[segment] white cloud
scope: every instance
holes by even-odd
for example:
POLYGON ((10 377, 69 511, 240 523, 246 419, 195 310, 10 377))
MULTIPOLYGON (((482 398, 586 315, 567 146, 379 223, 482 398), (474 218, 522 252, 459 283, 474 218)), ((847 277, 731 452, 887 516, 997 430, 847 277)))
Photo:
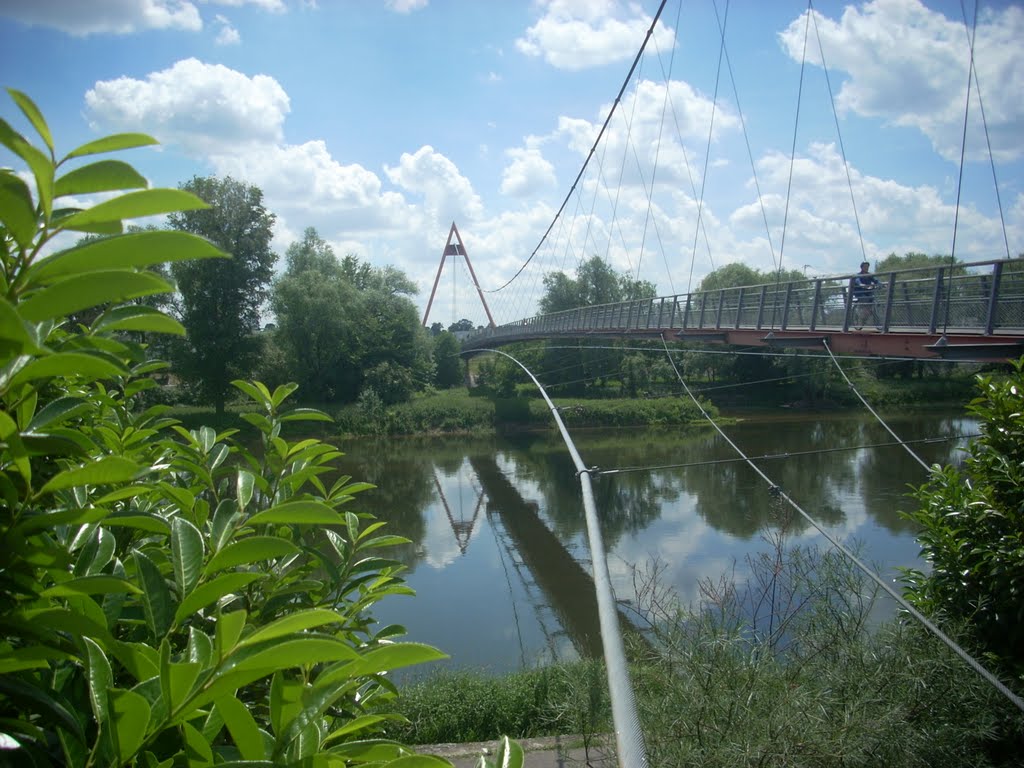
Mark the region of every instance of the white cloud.
MULTIPOLYGON (((881 118, 900 126, 916 128, 927 136, 938 153, 951 162, 959 161, 967 92, 969 58, 968 31, 959 17, 950 19, 925 7, 919 0, 873 0, 860 7, 848 6, 838 21, 814 16, 828 69, 849 74, 836 95, 837 108, 861 115, 881 118)), ((975 64, 995 159, 1010 160, 1024 156, 1024 102, 1020 98, 1024 82, 1024 7, 1012 5, 998 10, 986 9, 980 13, 976 34, 975 64)), ((988 157, 976 85, 972 80, 968 132, 968 151, 973 159, 988 157)), ((804 14, 779 35, 784 50, 797 61, 801 60, 806 19, 804 14)), ((807 53, 812 63, 821 63, 813 24, 807 53)))
MULTIPOLYGON (((65 0, 3 0, 0 4, 0 16, 7 16, 28 25, 50 27, 72 35, 81 37, 103 34, 127 35, 147 30, 170 30, 199 31, 203 29, 203 21, 196 3, 189 0, 76 0, 72 3, 65 0)), ((252 6, 269 12, 282 13, 288 9, 284 0, 199 0, 200 4, 235 7, 252 6)), ((231 34, 222 30, 217 42, 222 45, 231 34)))
POLYGON ((544 158, 538 149, 509 149, 505 154, 512 160, 503 172, 501 187, 501 192, 510 196, 521 197, 534 194, 541 189, 553 187, 556 183, 556 178, 553 165, 544 158))
MULTIPOLYGON (((541 57, 557 69, 580 70, 629 59, 634 56, 652 21, 639 6, 634 4, 624 7, 616 0, 540 0, 543 16, 514 43, 523 54, 533 57, 541 57)), ((653 35, 660 50, 669 50, 674 44, 674 33, 659 22, 653 35)))
POLYGON ((0 5, 0 13, 29 25, 51 27, 75 36, 86 36, 94 34, 128 34, 147 29, 178 29, 190 31, 201 31, 203 24, 198 10, 193 3, 182 0, 90 0, 86 2, 67 2, 63 0, 5 0, 0 5))
POLYGON ((429 0, 386 0, 386 5, 394 11, 401 14, 407 14, 420 9, 425 8, 428 4, 429 0))
POLYGON ((193 58, 176 62, 171 68, 150 74, 145 80, 122 77, 115 80, 98 82, 85 96, 90 121, 94 128, 105 130, 141 130, 156 135, 163 143, 176 143, 195 154, 227 154, 240 151, 254 143, 275 143, 282 139, 284 119, 290 108, 288 95, 274 78, 264 75, 250 77, 221 65, 209 65, 193 58))
POLYGON ((215 21, 220 25, 220 29, 215 40, 216 45, 235 45, 241 42, 240 34, 237 29, 232 26, 229 20, 224 16, 219 14, 215 17, 215 21))
POLYGON ((442 221, 476 219, 482 215, 483 207, 479 197, 474 191, 471 184, 448 158, 437 152, 430 146, 423 146, 413 154, 403 153, 396 167, 385 166, 385 173, 390 181, 403 189, 423 197, 425 211, 432 220, 442 221))
POLYGON ((235 7, 242 7, 248 5, 254 6, 266 11, 276 13, 282 13, 286 11, 287 7, 284 0, 200 0, 205 4, 217 5, 235 7))

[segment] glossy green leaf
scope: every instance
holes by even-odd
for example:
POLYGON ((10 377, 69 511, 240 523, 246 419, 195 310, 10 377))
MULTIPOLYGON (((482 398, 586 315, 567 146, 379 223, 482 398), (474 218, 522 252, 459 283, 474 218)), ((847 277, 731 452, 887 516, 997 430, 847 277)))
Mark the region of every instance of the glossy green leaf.
POLYGON ((170 712, 175 712, 179 710, 192 692, 196 682, 202 669, 200 664, 196 662, 187 662, 175 663, 171 662, 168 667, 170 712))
POLYGON ((309 629, 335 623, 340 623, 344 622, 344 617, 333 611, 322 609, 307 609, 280 618, 252 633, 241 642, 239 646, 249 646, 257 643, 309 629))
POLYGON ((87 661, 87 673, 89 693, 89 698, 95 720, 102 726, 109 720, 110 712, 108 694, 113 682, 113 676, 109 662, 99 645, 89 637, 84 637, 83 641, 86 647, 87 661))
POLYGON ((7 92, 43 140, 50 152, 54 153, 54 146, 52 136, 48 126, 41 112, 31 98, 22 92, 12 88, 7 88, 7 92))
POLYGON ((28 451, 21 439, 16 423, 8 414, 0 409, 0 442, 6 443, 6 450, 19 473, 27 485, 31 485, 32 474, 28 451))
POLYGON ((193 590, 199 579, 202 568, 204 557, 203 537, 200 531, 188 521, 181 517, 177 517, 172 520, 171 550, 175 579, 180 596, 185 597, 193 590))
POLYGON ((248 709, 234 696, 221 696, 215 702, 235 745, 245 760, 262 760, 267 757, 264 747, 263 738, 255 721, 248 709))
POLYGON ((152 646, 142 643, 116 641, 111 644, 109 649, 111 653, 126 670, 139 682, 149 679, 159 674, 159 656, 157 652, 152 646))
POLYGON ((287 412, 279 417, 279 420, 283 422, 300 421, 333 421, 332 417, 321 411, 309 408, 297 408, 287 412))
POLYGON ((206 583, 202 584, 190 592, 182 601, 176 610, 174 618, 175 624, 180 624, 187 618, 227 595, 238 592, 253 582, 264 577, 259 573, 228 573, 217 577, 206 583))
POLYGON ((150 514, 140 514, 136 515, 124 513, 117 513, 105 518, 105 526, 110 527, 120 527, 131 528, 142 531, 164 535, 169 534, 169 526, 165 519, 159 516, 150 514))
POLYGON ((369 739, 349 742, 333 747, 329 750, 330 754, 349 760, 355 763, 376 763, 383 764, 412 754, 409 748, 397 742, 384 739, 369 739))
POLYGON ((23 160, 30 169, 35 177, 37 193, 45 218, 49 218, 52 211, 53 189, 53 164, 51 158, 32 144, 11 127, 5 120, 0 119, 0 143, 23 160))
POLYGON ((41 494, 52 493, 58 490, 88 485, 101 485, 115 483, 129 482, 137 475, 141 468, 134 462, 119 456, 108 456, 79 467, 62 471, 45 484, 40 491, 41 494))
POLYGON ((81 310, 107 303, 120 303, 133 298, 174 290, 172 284, 152 272, 136 272, 128 270, 104 270, 72 275, 32 294, 18 306, 22 317, 32 322, 61 318, 81 310))
POLYGON ((34 203, 28 187, 19 177, 6 170, 0 170, 0 221, 21 248, 27 248, 35 235, 37 227, 34 203))
POLYGON ((309 636, 283 640, 257 652, 247 657, 232 668, 232 672, 243 672, 251 670, 267 670, 286 669, 332 661, 340 661, 357 657, 356 651, 343 641, 331 638, 309 636))
POLYGON ((128 763, 142 745, 146 738, 151 711, 149 703, 142 695, 129 690, 115 690, 110 692, 110 708, 115 745, 120 763, 128 763))
POLYGON ((19 535, 24 536, 39 530, 51 530, 60 525, 83 525, 100 521, 110 515, 110 510, 95 508, 74 508, 40 514, 24 518, 14 529, 19 535))
POLYGON ((61 729, 73 735, 80 742, 84 743, 85 739, 80 721, 71 711, 66 702, 54 690, 44 690, 13 675, 1 675, 0 680, 0 693, 10 702, 17 702, 36 714, 40 720, 56 726, 54 730, 61 729))
POLYGON ((185 739, 185 755, 189 768, 195 768, 214 764, 213 755, 210 745, 201 732, 189 723, 184 721, 180 726, 185 739))
POLYGON ((28 427, 29 431, 37 431, 49 426, 62 423, 82 413, 90 408, 89 403, 77 397, 63 396, 50 402, 35 414, 28 427))
POLYGON ((158 568, 149 557, 135 549, 133 556, 143 589, 143 605, 147 623, 155 638, 159 640, 165 636, 172 623, 175 610, 171 593, 166 581, 158 568))
POLYGON ((88 155, 104 153, 159 144, 157 140, 145 134, 137 133, 121 133, 109 135, 82 145, 72 151, 65 156, 65 160, 88 155))
POLYGON ((293 393, 298 389, 298 383, 290 382, 276 387, 272 395, 271 400, 272 406, 276 409, 280 408, 281 404, 293 393))
POLYGON ((76 195, 130 189, 146 188, 148 184, 145 178, 126 162, 115 160, 102 160, 74 169, 55 181, 55 198, 70 195, 76 195))
POLYGON ((87 230, 92 225, 138 218, 175 212, 208 208, 209 205, 196 196, 183 190, 169 189, 148 189, 128 193, 101 203, 70 217, 62 222, 63 228, 73 230, 87 230))
POLYGON ((252 473, 243 469, 238 472, 236 487, 238 507, 243 512, 252 499, 254 490, 255 479, 252 473))
POLYGON ((384 645, 361 655, 357 661, 337 668, 324 674, 318 680, 318 685, 331 685, 339 681, 344 677, 357 677, 390 671, 417 664, 446 659, 448 655, 428 645, 417 643, 394 643, 384 645))
POLYGON ((218 616, 215 631, 215 648, 218 659, 223 659, 233 651, 245 625, 247 617, 247 612, 242 610, 222 613, 218 616))
POLYGON ((59 352, 43 357, 35 358, 23 368, 11 381, 11 386, 15 387, 33 381, 61 376, 80 376, 88 380, 115 377, 125 374, 125 370, 107 359, 91 354, 79 352, 59 352))
POLYGON ((13 342, 16 346, 15 353, 25 351, 26 347, 30 348, 36 346, 26 328, 23 320, 13 305, 4 297, 0 295, 0 340, 7 342, 13 342))
POLYGON ((31 280, 44 283, 86 271, 130 269, 142 269, 156 264, 174 261, 228 256, 207 240, 194 234, 173 230, 133 232, 97 240, 92 240, 52 255, 38 262, 31 270, 29 274, 31 280))
POLYGON ((364 730, 375 727, 387 722, 401 722, 407 720, 403 716, 395 714, 373 714, 358 716, 346 722, 341 726, 331 731, 323 740, 322 747, 325 747, 332 742, 347 737, 364 730))
POLYGON ((272 405, 272 398, 266 387, 260 382, 253 383, 242 380, 235 380, 230 383, 255 402, 263 406, 269 411, 272 405))
POLYGON ((321 502, 313 501, 293 501, 274 506, 249 518, 247 525, 282 524, 338 525, 345 523, 345 519, 327 505, 321 502))
POLYGON ((103 574, 95 574, 62 582, 41 592, 41 597, 65 597, 71 595, 82 594, 89 595, 115 593, 124 593, 141 594, 141 590, 132 583, 125 579, 103 574))
POLYGON ((232 543, 212 557, 203 572, 206 576, 225 569, 290 555, 300 551, 297 547, 285 539, 271 536, 253 536, 232 543))
POLYGON ((188 654, 188 659, 198 663, 204 668, 208 668, 211 664, 213 656, 213 642, 210 637, 192 625, 189 629, 188 654))
POLYGON ((500 768, 520 768, 524 765, 525 755, 521 746, 515 741, 510 740, 507 736, 503 736, 496 757, 496 765, 500 768))
POLYGON ((156 309, 145 305, 128 305, 115 308, 101 317, 95 325, 93 330, 106 332, 117 331, 126 331, 164 333, 183 336, 186 332, 180 322, 156 309))

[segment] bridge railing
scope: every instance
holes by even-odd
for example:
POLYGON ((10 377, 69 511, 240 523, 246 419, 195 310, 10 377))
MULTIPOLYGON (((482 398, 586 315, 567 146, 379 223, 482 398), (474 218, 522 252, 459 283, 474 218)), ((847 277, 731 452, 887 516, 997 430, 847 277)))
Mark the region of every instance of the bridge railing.
POLYGON ((873 310, 866 319, 854 300, 853 287, 856 275, 824 276, 789 282, 739 287, 584 307, 524 319, 478 332, 467 339, 464 348, 484 347, 489 339, 505 340, 580 335, 611 335, 665 331, 696 336, 733 329, 831 331, 847 331, 863 324, 904 333, 935 333, 945 331, 990 335, 1003 331, 1024 331, 1024 258, 907 269, 878 274, 879 286, 873 293, 873 310))

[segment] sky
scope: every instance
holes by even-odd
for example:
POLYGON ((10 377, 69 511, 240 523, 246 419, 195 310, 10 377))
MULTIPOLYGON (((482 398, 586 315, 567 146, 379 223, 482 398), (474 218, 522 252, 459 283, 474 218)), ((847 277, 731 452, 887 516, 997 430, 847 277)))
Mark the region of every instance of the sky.
MULTIPOLYGON (((424 311, 454 221, 496 323, 534 315, 546 273, 560 269, 572 274, 579 259, 599 254, 622 272, 656 283, 659 296, 686 292, 711 270, 736 260, 765 271, 780 263, 811 275, 854 273, 860 260, 916 250, 974 262, 1024 253, 1024 7, 1021 3, 899 0, 812 3, 783 0, 669 0, 587 171, 569 194, 661 3, 648 0, 0 0, 0 84, 28 93, 47 117, 60 154, 109 132, 142 131, 159 139, 159 147, 132 150, 124 156, 155 186, 175 187, 196 176, 228 176, 258 186, 276 220, 272 247, 280 256, 310 226, 341 255, 402 269, 420 288, 417 305, 424 311), (968 82, 973 32, 975 77, 968 82)), ((464 264, 449 259, 427 322, 487 321, 464 264)), ((31 128, 4 93, 0 116, 28 136, 31 128)), ((0 165, 14 165, 14 156, 0 152, 0 165)))

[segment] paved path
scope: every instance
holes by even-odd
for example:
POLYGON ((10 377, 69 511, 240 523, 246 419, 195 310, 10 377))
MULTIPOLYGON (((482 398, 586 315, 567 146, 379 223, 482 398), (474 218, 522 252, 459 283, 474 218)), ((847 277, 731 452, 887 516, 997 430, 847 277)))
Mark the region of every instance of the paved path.
MULTIPOLYGON (((597 738, 589 750, 583 749, 583 741, 578 735, 517 740, 526 752, 525 768, 615 768, 617 762, 606 745, 607 739, 597 738)), ((436 755, 448 759, 457 768, 476 768, 480 756, 484 754, 491 758, 496 752, 498 741, 476 743, 423 745, 416 747, 418 752, 436 755)))

